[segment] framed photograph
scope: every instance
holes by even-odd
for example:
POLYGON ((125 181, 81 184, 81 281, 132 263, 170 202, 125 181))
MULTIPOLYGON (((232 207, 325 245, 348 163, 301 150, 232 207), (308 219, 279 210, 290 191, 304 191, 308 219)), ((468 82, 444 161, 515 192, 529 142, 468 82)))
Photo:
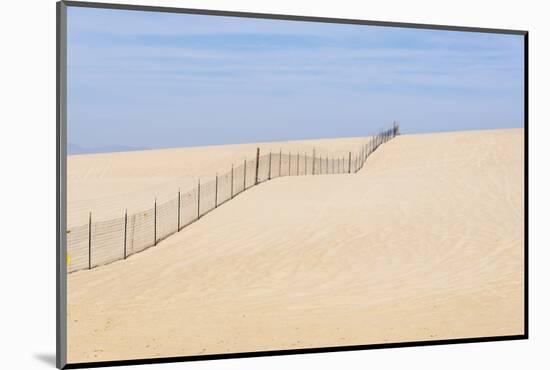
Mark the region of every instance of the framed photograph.
POLYGON ((57 367, 73 368, 491 341, 527 339, 527 251, 527 65, 528 35, 526 31, 220 11, 64 1, 57 3, 57 331, 57 367))

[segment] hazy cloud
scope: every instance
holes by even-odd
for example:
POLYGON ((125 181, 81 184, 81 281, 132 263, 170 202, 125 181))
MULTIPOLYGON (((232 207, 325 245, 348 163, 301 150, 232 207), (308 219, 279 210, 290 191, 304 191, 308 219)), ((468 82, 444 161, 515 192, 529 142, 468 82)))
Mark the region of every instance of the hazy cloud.
POLYGON ((84 147, 100 147, 105 143, 125 147, 162 147, 365 134, 396 119, 401 120, 404 131, 414 132, 523 126, 523 40, 520 36, 301 22, 81 8, 69 8, 68 26, 69 136, 71 142, 84 147))

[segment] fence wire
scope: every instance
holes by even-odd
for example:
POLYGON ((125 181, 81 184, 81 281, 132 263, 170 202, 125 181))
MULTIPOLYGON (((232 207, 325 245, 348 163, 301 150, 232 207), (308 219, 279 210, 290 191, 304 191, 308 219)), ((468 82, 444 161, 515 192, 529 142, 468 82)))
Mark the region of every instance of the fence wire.
POLYGON ((89 269, 125 258, 155 245, 161 240, 181 230, 201 217, 254 185, 279 177, 354 173, 360 170, 369 156, 382 144, 399 134, 399 126, 395 124, 388 130, 382 131, 377 135, 369 137, 357 150, 348 152, 348 156, 336 157, 316 154, 314 150, 310 152, 294 152, 282 151, 257 154, 256 158, 244 160, 240 163, 233 165, 230 171, 218 175, 212 180, 198 184, 195 188, 185 192, 178 192, 176 198, 159 204, 155 201, 153 208, 106 221, 94 221, 91 214, 88 224, 71 228, 66 232, 68 272, 89 269))

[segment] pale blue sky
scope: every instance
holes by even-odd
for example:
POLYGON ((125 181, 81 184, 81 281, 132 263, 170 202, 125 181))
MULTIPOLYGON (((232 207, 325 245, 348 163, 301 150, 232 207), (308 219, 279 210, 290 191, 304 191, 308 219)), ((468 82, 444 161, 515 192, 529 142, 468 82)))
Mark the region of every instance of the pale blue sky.
POLYGON ((123 150, 134 148, 152 148, 365 135, 398 120, 405 134, 439 131, 523 127, 523 36, 273 20, 68 7, 68 130, 69 152, 123 150))

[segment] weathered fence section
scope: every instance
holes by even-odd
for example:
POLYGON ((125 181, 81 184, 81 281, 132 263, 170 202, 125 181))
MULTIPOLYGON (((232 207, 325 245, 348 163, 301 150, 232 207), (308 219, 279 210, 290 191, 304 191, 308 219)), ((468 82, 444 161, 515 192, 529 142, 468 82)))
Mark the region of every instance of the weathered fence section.
POLYGON ((216 174, 215 178, 206 182, 198 181, 196 188, 184 192, 178 191, 174 199, 161 203, 155 200, 150 209, 132 214, 125 213, 118 218, 104 221, 94 221, 91 212, 88 224, 70 228, 67 233, 68 272, 89 269, 122 259, 156 245, 161 240, 179 231, 209 212, 253 186, 278 177, 291 176, 342 174, 354 173, 360 170, 369 156, 382 144, 399 134, 399 127, 395 121, 392 127, 366 139, 363 144, 343 157, 331 157, 319 155, 316 151, 291 153, 280 150, 275 152, 261 153, 259 147, 253 157, 232 165, 231 170, 223 174, 216 174))

